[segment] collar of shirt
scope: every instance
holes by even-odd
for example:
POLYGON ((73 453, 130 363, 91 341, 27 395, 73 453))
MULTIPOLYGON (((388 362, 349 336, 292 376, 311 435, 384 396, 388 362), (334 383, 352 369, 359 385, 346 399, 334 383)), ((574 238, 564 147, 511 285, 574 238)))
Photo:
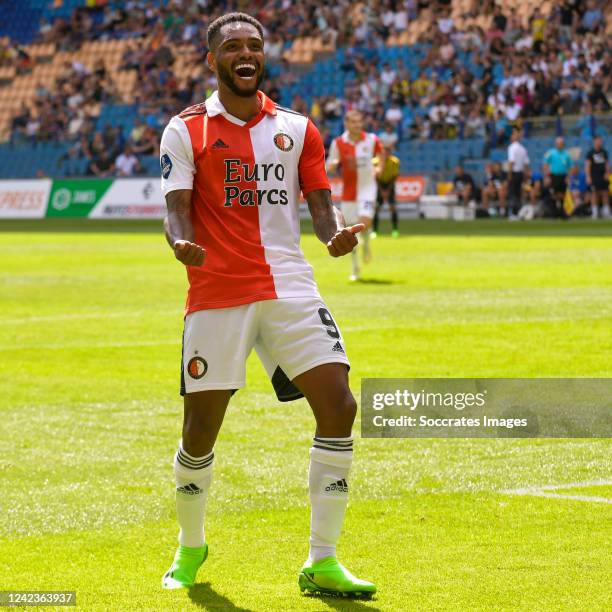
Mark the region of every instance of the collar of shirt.
POLYGON ((343 141, 348 142, 352 144, 356 144, 365 140, 366 136, 366 132, 362 130, 359 140, 357 141, 356 142, 350 139, 349 131, 345 131, 342 135, 341 137, 343 141))
MULTIPOLYGON (((205 101, 207 116, 212 117, 221 114, 230 117, 234 117, 225 108, 220 99, 217 90, 205 101)), ((277 113, 274 102, 262 92, 258 90, 257 94, 262 104, 261 112, 269 114, 273 116, 277 113)))

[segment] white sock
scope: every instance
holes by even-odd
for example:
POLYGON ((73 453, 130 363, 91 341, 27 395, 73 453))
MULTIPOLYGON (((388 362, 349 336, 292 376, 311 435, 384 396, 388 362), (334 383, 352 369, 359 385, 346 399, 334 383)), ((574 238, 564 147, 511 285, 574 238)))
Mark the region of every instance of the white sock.
POLYGON ((310 451, 309 488, 311 504, 311 522, 309 563, 336 554, 336 544, 341 532, 348 499, 348 477, 353 455, 353 437, 341 438, 327 438, 315 437, 310 451))
POLYGON ((611 212, 610 205, 603 205, 602 210, 602 217, 604 218, 608 218, 611 216, 611 212))
POLYGON ((359 268, 358 250, 359 246, 356 246, 351 253, 352 270, 352 274, 355 276, 359 276, 360 269, 359 268))
POLYGON ((207 455, 197 458, 186 453, 180 444, 174 459, 174 469, 176 484, 176 504, 177 516, 180 528, 178 540, 180 545, 191 547, 202 547, 205 541, 204 532, 204 519, 206 503, 209 489, 211 484, 214 455, 212 451, 207 455))
POLYGON ((367 229, 360 233, 361 234, 363 238, 363 242, 364 254, 366 257, 370 252, 370 233, 371 233, 370 229, 367 229))

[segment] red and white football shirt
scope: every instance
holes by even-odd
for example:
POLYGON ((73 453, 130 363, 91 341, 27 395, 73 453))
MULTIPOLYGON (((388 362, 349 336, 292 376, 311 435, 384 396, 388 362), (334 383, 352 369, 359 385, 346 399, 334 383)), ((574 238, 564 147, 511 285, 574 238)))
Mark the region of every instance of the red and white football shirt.
POLYGON ((359 141, 355 143, 349 139, 348 131, 333 140, 329 151, 328 162, 340 162, 341 168, 343 185, 342 202, 375 202, 377 193, 377 188, 373 158, 383 150, 378 138, 375 134, 363 132, 359 141))
POLYGON ((203 267, 187 266, 189 285, 186 314, 199 310, 230 307, 269 299, 319 296, 311 267, 306 261, 299 245, 300 228, 299 219, 300 190, 305 195, 314 190, 331 188, 325 170, 324 147, 318 130, 307 117, 279 106, 260 92, 262 111, 247 123, 227 113, 216 92, 204 102, 191 107, 171 119, 163 134, 160 149, 162 173, 162 191, 166 194, 174 190, 192 189, 191 217, 197 243, 206 249, 207 256, 203 267))

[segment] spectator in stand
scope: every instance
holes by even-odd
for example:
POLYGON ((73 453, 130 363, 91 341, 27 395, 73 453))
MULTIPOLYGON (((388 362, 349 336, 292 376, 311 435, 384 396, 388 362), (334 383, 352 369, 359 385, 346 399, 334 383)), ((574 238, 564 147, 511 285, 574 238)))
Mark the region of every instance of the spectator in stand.
POLYGON ((131 131, 129 136, 129 140, 131 144, 139 143, 142 139, 146 128, 145 124, 142 121, 140 117, 135 117, 134 124, 131 131))
POLYGON ((114 173, 114 165, 112 160, 107 151, 103 150, 98 156, 93 158, 90 163, 87 170, 87 174, 93 176, 101 178, 112 176, 114 173))
POLYGON ((397 126, 401 121, 403 116, 402 111, 400 107, 398 102, 392 102, 390 106, 385 113, 384 120, 394 126, 397 126))
POLYGON ((551 189, 553 201, 556 216, 567 218, 563 204, 566 192, 568 188, 568 174, 573 165, 573 161, 564 147, 564 139, 558 136, 555 140, 555 148, 548 150, 544 156, 544 184, 551 189))
POLYGON ((116 159, 114 163, 117 176, 122 177, 129 177, 141 171, 142 169, 137 157, 133 153, 130 145, 126 144, 123 151, 116 159))
POLYGON ((593 148, 587 153, 585 161, 585 170, 586 182, 590 191, 591 210, 593 218, 601 217, 606 218, 611 216, 609 185, 610 168, 608 152, 603 146, 603 140, 600 136, 596 136, 593 143, 593 148), (601 211, 598 209, 601 205, 601 211))
POLYGON ((135 154, 142 155, 152 155, 159 156, 159 137, 156 130, 148 125, 145 129, 141 140, 132 144, 132 150, 135 154))
POLYGON ((394 149, 399 139, 396 128, 390 123, 386 123, 384 131, 380 132, 378 135, 380 141, 383 146, 388 147, 392 150, 394 149))
POLYGON ((497 200, 499 203, 499 211, 501 216, 505 216, 507 208, 508 182, 508 176, 499 162, 493 162, 487 166, 486 174, 484 184, 482 191, 482 204, 484 209, 489 210, 491 202, 497 200))
POLYGON ((603 14, 596 0, 587 0, 587 8, 582 18, 582 26, 583 30, 593 32, 603 23, 603 14))
POLYGON ((11 122, 11 133, 10 138, 11 144, 14 144, 24 137, 25 139, 26 132, 26 128, 31 118, 31 109, 23 102, 21 108, 18 114, 14 116, 11 122))
POLYGON ((466 173, 462 165, 458 164, 455 168, 455 174, 453 180, 453 188, 450 194, 456 196, 460 204, 464 205, 468 205, 473 208, 476 208, 477 190, 475 182, 470 174, 466 173))
POLYGON ((546 33, 546 20, 543 16, 539 8, 536 7, 530 19, 530 24, 534 50, 539 53, 543 46, 546 33))

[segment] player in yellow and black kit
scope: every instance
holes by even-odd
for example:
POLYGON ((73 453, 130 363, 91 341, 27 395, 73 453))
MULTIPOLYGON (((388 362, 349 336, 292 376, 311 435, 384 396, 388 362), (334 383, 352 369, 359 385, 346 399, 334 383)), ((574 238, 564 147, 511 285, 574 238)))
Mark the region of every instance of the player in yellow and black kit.
POLYGON ((392 237, 399 238, 398 217, 396 206, 395 187, 396 180, 399 175, 400 165, 400 161, 397 156, 392 155, 392 147, 385 145, 386 160, 383 167, 379 168, 380 161, 379 157, 374 157, 373 162, 377 171, 377 201, 376 210, 373 222, 373 230, 371 236, 373 238, 377 237, 379 217, 379 211, 386 201, 388 204, 391 212, 392 230, 392 237))

